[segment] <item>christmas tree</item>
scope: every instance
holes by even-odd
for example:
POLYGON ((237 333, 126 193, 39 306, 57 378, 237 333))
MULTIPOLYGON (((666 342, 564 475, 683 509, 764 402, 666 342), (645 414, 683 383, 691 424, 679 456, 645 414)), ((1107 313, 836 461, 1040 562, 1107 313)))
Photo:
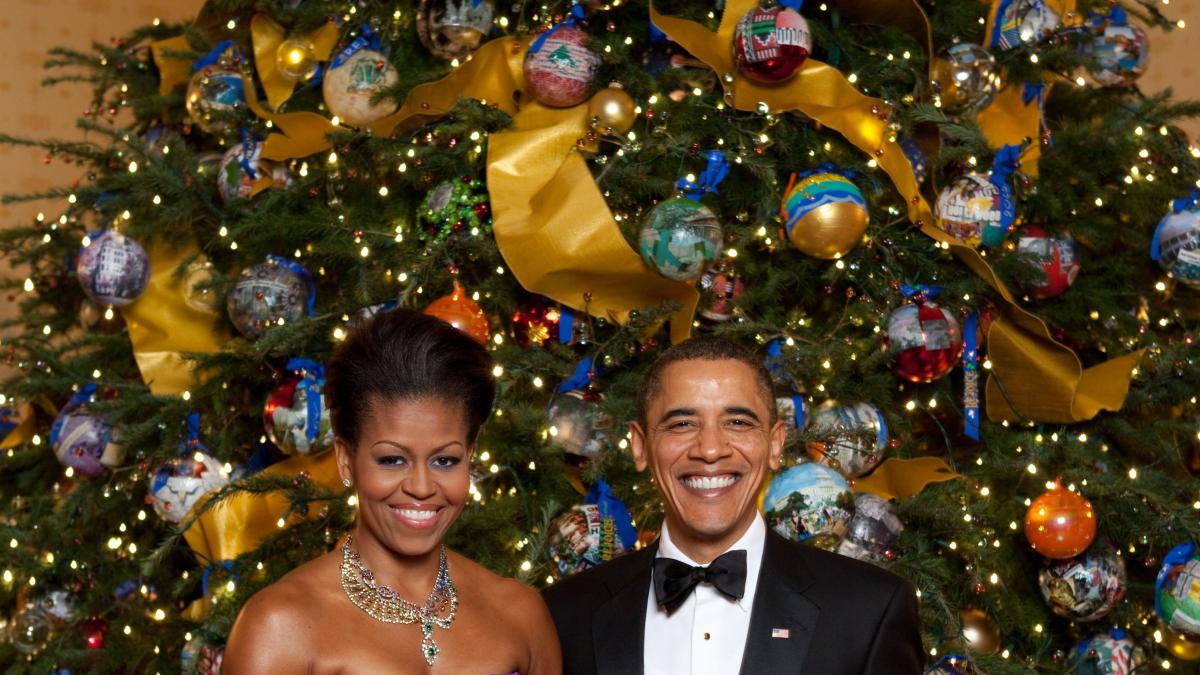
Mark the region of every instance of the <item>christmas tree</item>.
POLYGON ((5 287, 21 308, 0 347, 17 374, 2 383, 0 601, 9 624, 0 659, 13 672, 215 671, 230 626, 247 597, 330 547, 355 519, 355 500, 334 471, 321 361, 361 318, 399 306, 425 310, 467 331, 494 352, 499 398, 475 450, 472 498, 448 543, 496 572, 540 586, 652 539, 662 518, 652 484, 631 466, 625 433, 645 369, 665 345, 702 331, 724 334, 759 350, 775 378, 781 416, 790 423, 786 468, 763 495, 767 521, 780 532, 890 568, 918 587, 928 660, 943 672, 1128 672, 1136 664, 1176 671, 1200 656, 1200 614, 1192 588, 1200 496, 1194 327, 1200 316, 1200 153, 1173 124, 1200 106, 1137 88, 1151 30, 1174 27, 1158 3, 1037 0, 780 3, 595 2, 500 5, 491 0, 382 3, 317 0, 210 0, 189 25, 152 24, 92 51, 53 50, 48 82, 94 86, 83 142, 1 137, 79 163, 78 184, 13 200, 54 199, 57 210, 0 231, 0 253, 30 273, 5 287))

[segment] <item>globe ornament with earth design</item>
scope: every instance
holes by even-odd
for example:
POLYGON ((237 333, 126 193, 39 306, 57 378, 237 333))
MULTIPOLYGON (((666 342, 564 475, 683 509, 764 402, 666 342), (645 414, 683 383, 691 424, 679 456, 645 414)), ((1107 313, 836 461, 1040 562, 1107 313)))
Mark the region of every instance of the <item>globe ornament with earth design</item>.
POLYGON ((274 445, 288 455, 315 455, 333 447, 334 436, 330 420, 330 412, 323 395, 324 369, 318 364, 301 359, 295 359, 288 363, 288 370, 293 372, 269 397, 263 409, 263 418, 267 436, 274 445))
POLYGON ((1095 513, 1089 500, 1063 486, 1056 480, 1054 487, 1033 500, 1027 510, 1024 520, 1024 529, 1027 539, 1034 550, 1045 557, 1055 559, 1068 559, 1083 553, 1091 544, 1095 536, 1097 524, 1095 513))
POLYGON ((892 560, 896 557, 903 526, 897 515, 895 507, 889 500, 870 493, 855 493, 855 512, 849 524, 847 533, 836 551, 843 555, 867 562, 878 563, 892 560))
POLYGON ((258 181, 266 177, 273 177, 274 165, 261 157, 263 143, 250 141, 233 145, 223 156, 216 172, 218 192, 226 204, 238 199, 247 199, 251 197, 258 181))
POLYGON ((681 281, 698 280, 721 252, 723 241, 722 226, 713 212, 697 201, 683 197, 674 197, 658 203, 650 212, 640 233, 639 242, 642 257, 646 264, 667 278, 681 281))
POLYGON ((996 19, 994 42, 1001 50, 1007 50, 1022 46, 1035 44, 1044 40, 1052 35, 1060 22, 1060 14, 1044 0, 1014 0, 1003 5, 1003 9, 996 19))
POLYGON ((845 536, 854 513, 855 503, 849 484, 837 471, 816 463, 802 463, 789 468, 775 476, 771 481, 765 493, 763 504, 767 522, 778 534, 795 541, 804 541, 829 550, 834 549, 845 536))
POLYGON ((886 421, 878 409, 869 403, 859 403, 846 405, 830 400, 822 404, 814 411, 808 434, 815 439, 807 442, 807 451, 814 461, 834 469, 847 478, 857 478, 871 471, 881 460, 888 444, 888 434, 886 421))
POLYGON ((963 639, 973 651, 985 653, 993 653, 998 652, 1002 644, 1001 635, 999 629, 993 620, 983 611, 976 609, 969 609, 962 612, 961 616, 962 624, 961 628, 963 639))
POLYGON ((546 545, 547 554, 554 564, 556 576, 561 579, 609 561, 634 548, 637 541, 637 534, 628 511, 624 504, 612 494, 607 484, 601 479, 589 488, 583 504, 575 505, 554 518, 549 524, 546 545))
POLYGON ((226 55, 210 66, 202 67, 195 72, 189 82, 185 96, 185 105, 190 121, 204 131, 217 136, 230 136, 238 127, 238 114, 247 108, 242 77, 232 58, 226 55))
POLYGON ((1110 549, 1097 553, 1088 553, 1066 560, 1049 560, 1039 573, 1039 585, 1043 597, 1053 612, 1059 616, 1079 622, 1095 621, 1108 615, 1125 594, 1127 580, 1124 560, 1110 549))
POLYGON ((453 283, 452 293, 433 301, 427 306, 424 313, 442 320, 467 334, 481 344, 486 345, 489 337, 489 328, 487 318, 482 309, 465 291, 456 279, 453 283))
POLYGON ((945 49, 934 62, 933 76, 935 88, 939 89, 942 106, 952 114, 973 109, 981 109, 991 102, 1001 85, 1000 72, 993 56, 980 45, 969 43, 956 43, 945 49))
POLYGON ((1148 51, 1148 39, 1144 31, 1137 26, 1129 24, 1122 17, 1119 21, 1110 17, 1096 31, 1088 47, 1088 54, 1093 59, 1088 71, 1100 85, 1111 87, 1126 87, 1131 85, 1146 71, 1148 51))
POLYGON ((495 12, 492 0, 421 0, 416 17, 417 34, 420 41, 435 56, 448 60, 466 58, 481 46, 491 29, 495 12))
POLYGON ((704 272, 697 285, 702 294, 702 298, 699 312, 700 318, 713 322, 724 322, 732 319, 736 304, 744 291, 744 283, 730 263, 719 261, 704 272))
POLYGON ((305 315, 312 291, 309 285, 311 277, 306 278, 308 273, 299 266, 294 267, 275 257, 271 257, 265 262, 243 270, 226 296, 226 309, 232 323, 241 334, 250 339, 258 339, 269 327, 298 320, 305 315))
POLYGON ((486 186, 483 181, 469 176, 462 177, 441 182, 426 194, 418 210, 417 216, 422 231, 428 240, 440 242, 459 234, 472 236, 491 233, 492 223, 491 213, 486 186))
POLYGON ((808 57, 812 49, 812 37, 807 21, 796 11, 788 7, 755 7, 744 14, 735 27, 733 48, 736 64, 740 73, 752 80, 763 83, 777 83, 792 77, 808 57))
POLYGON ((599 406, 602 399, 599 394, 584 390, 570 390, 555 394, 548 405, 547 416, 550 426, 550 443, 561 447, 570 454, 593 459, 612 443, 617 434, 615 421, 599 406))
POLYGON ((320 63, 317 57, 315 47, 311 41, 305 38, 298 38, 294 37, 281 41, 276 50, 276 70, 285 78, 293 82, 303 82, 314 76, 319 67, 320 63))
POLYGON ((1122 628, 1112 628, 1111 630, 1080 642, 1076 648, 1075 661, 1075 672, 1079 675, 1134 675, 1138 673, 1145 672, 1142 667, 1145 663, 1145 655, 1122 628))
POLYGON ((1200 574, 1200 558, 1194 542, 1188 542, 1175 547, 1165 556, 1155 584, 1155 608, 1158 616, 1168 628, 1189 639, 1200 640, 1200 574))
POLYGON ((888 320, 885 343, 893 357, 893 369, 900 376, 913 382, 931 382, 949 373, 958 361, 962 351, 963 341, 961 329, 955 317, 948 311, 933 303, 914 302, 900 307, 892 313, 888 320))
POLYGON ((50 442, 56 456, 63 465, 73 470, 75 474, 86 477, 98 477, 121 465, 125 456, 125 448, 115 441, 113 428, 88 406, 84 405, 66 407, 55 421, 50 433, 50 442))
POLYGON ((592 97, 589 103, 589 117, 594 119, 596 129, 607 135, 623 135, 633 126, 637 116, 636 104, 630 95, 617 83, 610 83, 609 86, 596 92, 592 97))
POLYGON ((857 186, 846 177, 831 171, 820 171, 798 179, 794 176, 786 191, 780 212, 784 223, 784 236, 799 250, 811 256, 824 259, 840 258, 860 243, 869 222, 869 214, 864 196, 857 186))
POLYGON ((113 230, 106 230, 88 237, 89 243, 81 249, 75 264, 76 276, 85 294, 98 305, 121 307, 128 305, 138 298, 146 289, 150 275, 150 263, 146 251, 138 242, 113 230))
POLYGON ((1158 224, 1153 243, 1152 256, 1171 277, 1191 287, 1200 289, 1200 204, 1188 198, 1179 208, 1174 208, 1158 224))
POLYGON ((540 45, 535 42, 526 53, 523 65, 525 79, 530 92, 537 101, 549 107, 564 108, 573 107, 587 100, 592 90, 596 73, 600 64, 600 57, 588 46, 589 36, 582 30, 569 24, 558 24, 545 33, 540 45))
POLYGON ((365 46, 372 40, 368 37, 358 39, 339 53, 330 64, 323 77, 322 91, 325 104, 330 113, 338 118, 342 123, 352 127, 366 127, 395 112, 398 106, 397 102, 386 97, 377 101, 376 97, 399 81, 399 75, 386 56, 379 51, 365 46))
POLYGON ((943 231, 963 244, 973 247, 985 246, 989 247, 996 246, 1003 242, 1006 236, 1002 218, 1002 195, 1000 190, 985 174, 969 173, 958 177, 943 189, 939 195, 936 208, 937 213, 936 224, 943 231))
POLYGON ((228 484, 229 478, 222 465, 208 453, 197 449, 177 458, 169 460, 158 466, 151 479, 148 498, 155 512, 166 521, 173 524, 179 524, 197 503, 206 495, 228 484))
POLYGON ((1068 233, 1055 236, 1050 235, 1040 227, 1029 225, 1023 229, 1017 241, 1017 248, 1019 253, 1028 257, 1030 265, 1035 265, 1043 272, 1044 280, 1028 287, 1027 292, 1036 299, 1049 299, 1062 294, 1073 284, 1081 268, 1081 263, 1076 242, 1068 233))

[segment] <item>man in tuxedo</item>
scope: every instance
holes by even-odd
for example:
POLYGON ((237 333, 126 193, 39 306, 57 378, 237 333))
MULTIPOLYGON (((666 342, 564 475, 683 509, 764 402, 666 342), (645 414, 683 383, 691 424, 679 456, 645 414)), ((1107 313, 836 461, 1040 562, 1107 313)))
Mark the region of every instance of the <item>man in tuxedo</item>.
POLYGON ((777 418, 769 373, 751 351, 720 337, 700 336, 668 348, 653 365, 641 388, 638 421, 630 425, 633 455, 638 470, 650 469, 666 515, 657 543, 552 585, 544 593, 562 641, 565 673, 584 675, 708 675, 796 673, 827 675, 870 673, 903 675, 922 672, 923 655, 914 589, 909 583, 876 566, 789 541, 768 529, 757 509, 757 496, 770 471, 779 469, 786 428, 777 418))

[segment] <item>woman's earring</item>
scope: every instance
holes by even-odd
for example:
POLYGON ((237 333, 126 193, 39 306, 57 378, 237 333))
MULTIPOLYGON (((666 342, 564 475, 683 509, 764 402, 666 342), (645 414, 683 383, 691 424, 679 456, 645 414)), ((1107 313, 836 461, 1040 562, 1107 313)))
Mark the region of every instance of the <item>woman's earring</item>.
POLYGON ((351 481, 348 479, 343 478, 345 479, 342 480, 343 485, 347 488, 351 488, 351 481))

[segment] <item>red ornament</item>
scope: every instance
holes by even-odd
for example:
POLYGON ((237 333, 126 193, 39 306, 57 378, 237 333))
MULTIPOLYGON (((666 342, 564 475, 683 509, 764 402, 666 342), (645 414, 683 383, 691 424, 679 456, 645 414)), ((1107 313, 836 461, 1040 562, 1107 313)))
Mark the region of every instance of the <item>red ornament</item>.
POLYGON ((523 70, 530 92, 542 104, 553 107, 572 107, 584 102, 591 92, 596 72, 600 64, 600 57, 588 47, 588 35, 577 27, 560 24, 553 27, 535 52, 531 46, 524 59, 523 70))
POLYGON ((90 649, 100 649, 104 647, 108 629, 108 625, 106 621, 99 617, 94 616, 85 620, 81 625, 81 629, 83 633, 86 645, 90 649))
POLYGON ((1070 235, 1065 233, 1059 236, 1051 236, 1039 227, 1031 225, 1024 228, 1018 241, 1018 251, 1023 254, 1038 257, 1040 261, 1031 260, 1029 264, 1040 266, 1045 276, 1045 282, 1027 289, 1031 296, 1038 299, 1049 299, 1062 294, 1072 285, 1080 270, 1081 265, 1076 242, 1070 235))
POLYGON ((742 17, 735 30, 734 41, 735 58, 740 72, 750 79, 766 83, 780 82, 792 76, 808 57, 812 47, 811 33, 805 19, 794 10, 782 7, 760 8, 751 9, 742 17))
POLYGON ((530 304, 519 309, 513 314, 513 329, 519 344, 524 348, 541 347, 546 343, 559 341, 559 323, 561 316, 561 309, 539 302, 530 304))
POLYGON ((913 382, 930 382, 949 373, 960 358, 963 345, 961 329, 957 321, 951 313, 933 303, 910 303, 899 308, 889 316, 885 342, 894 355, 893 368, 898 375, 913 382))
POLYGON ((482 344, 486 345, 489 335, 488 321, 481 307, 468 296, 456 280, 455 280, 452 293, 434 301, 425 309, 424 313, 439 318, 466 333, 482 344))
POLYGON ((710 321, 723 322, 731 319, 734 306, 744 291, 744 285, 741 279, 731 270, 720 265, 711 268, 703 274, 698 283, 700 289, 704 294, 704 305, 700 310, 701 317, 710 321))
POLYGON ((1060 481, 1056 479, 1055 487, 1033 500, 1025 516, 1024 524, 1026 536, 1035 551, 1048 558, 1061 559, 1071 558, 1084 552, 1093 541, 1097 526, 1095 514, 1091 504, 1086 498, 1062 487, 1060 481))

